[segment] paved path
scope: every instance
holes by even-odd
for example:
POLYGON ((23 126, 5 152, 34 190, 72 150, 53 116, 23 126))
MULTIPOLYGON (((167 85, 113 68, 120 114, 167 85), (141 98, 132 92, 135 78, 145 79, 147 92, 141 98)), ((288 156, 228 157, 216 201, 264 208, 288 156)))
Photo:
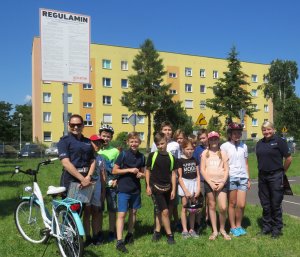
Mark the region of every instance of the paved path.
MULTIPOLYGON (((283 212, 294 216, 300 217, 300 196, 298 196, 292 195, 294 196, 285 195, 284 198, 282 205, 283 207, 283 212)), ((251 190, 248 191, 247 196, 247 201, 248 203, 256 205, 256 204, 260 206, 260 202, 258 196, 258 184, 257 179, 253 179, 252 181, 251 179, 251 190)), ((300 184, 300 177, 289 177, 288 179, 291 185, 292 184, 300 184)))

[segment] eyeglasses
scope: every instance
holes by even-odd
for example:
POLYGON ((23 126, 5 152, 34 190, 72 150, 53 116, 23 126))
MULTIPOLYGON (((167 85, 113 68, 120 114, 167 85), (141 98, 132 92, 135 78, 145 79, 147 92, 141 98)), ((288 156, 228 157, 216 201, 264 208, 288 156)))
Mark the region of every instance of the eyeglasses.
POLYGON ((71 128, 75 128, 76 125, 78 128, 82 127, 82 123, 69 123, 69 125, 71 128))

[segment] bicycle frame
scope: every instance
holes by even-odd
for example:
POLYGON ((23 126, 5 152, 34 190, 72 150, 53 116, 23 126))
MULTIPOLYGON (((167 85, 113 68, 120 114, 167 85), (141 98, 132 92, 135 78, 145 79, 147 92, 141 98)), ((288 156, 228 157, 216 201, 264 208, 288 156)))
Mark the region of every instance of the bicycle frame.
POLYGON ((30 222, 31 214, 31 206, 32 208, 34 202, 39 205, 43 222, 46 228, 49 229, 51 237, 52 236, 58 238, 60 234, 60 228, 59 228, 55 211, 59 206, 63 206, 66 207, 67 211, 72 214, 73 217, 76 223, 77 228, 80 235, 83 236, 85 235, 84 229, 79 215, 76 211, 71 210, 70 207, 73 204, 80 204, 81 209, 83 204, 79 201, 74 199, 68 198, 66 198, 62 200, 57 200, 53 199, 52 202, 52 217, 49 213, 48 209, 45 207, 43 197, 40 189, 37 182, 33 182, 33 191, 31 195, 32 196, 26 196, 22 197, 22 199, 31 201, 30 202, 30 213, 28 222, 30 222), (55 230, 54 228, 55 225, 55 230))

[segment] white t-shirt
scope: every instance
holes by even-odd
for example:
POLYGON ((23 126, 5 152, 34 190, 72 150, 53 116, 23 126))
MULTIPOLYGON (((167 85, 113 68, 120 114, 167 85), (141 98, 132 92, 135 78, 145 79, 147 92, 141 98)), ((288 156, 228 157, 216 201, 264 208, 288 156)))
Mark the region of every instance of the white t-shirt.
MULTIPOLYGON (((177 142, 173 141, 169 141, 167 145, 167 151, 170 152, 171 152, 171 154, 177 158, 180 158, 181 153, 179 144, 177 142)), ((156 143, 153 143, 151 148, 151 152, 155 152, 157 149, 157 148, 155 144, 156 143)))
POLYGON ((248 152, 247 145, 241 142, 236 146, 236 145, 228 141, 221 145, 221 150, 225 151, 229 159, 228 164, 229 162, 229 177, 236 177, 249 178, 246 166, 246 160, 248 157, 248 152))

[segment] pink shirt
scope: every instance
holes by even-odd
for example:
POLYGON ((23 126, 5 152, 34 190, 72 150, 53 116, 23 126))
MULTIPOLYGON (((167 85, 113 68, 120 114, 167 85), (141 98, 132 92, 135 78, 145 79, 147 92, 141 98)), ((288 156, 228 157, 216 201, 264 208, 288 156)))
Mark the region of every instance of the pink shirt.
POLYGON ((224 165, 228 160, 228 158, 225 152, 223 151, 221 151, 222 158, 221 160, 217 153, 211 151, 209 152, 209 156, 207 159, 206 154, 208 150, 206 150, 202 153, 201 158, 201 162, 204 162, 206 173, 208 178, 215 182, 217 182, 223 180, 224 180, 224 171, 225 173, 224 165))

